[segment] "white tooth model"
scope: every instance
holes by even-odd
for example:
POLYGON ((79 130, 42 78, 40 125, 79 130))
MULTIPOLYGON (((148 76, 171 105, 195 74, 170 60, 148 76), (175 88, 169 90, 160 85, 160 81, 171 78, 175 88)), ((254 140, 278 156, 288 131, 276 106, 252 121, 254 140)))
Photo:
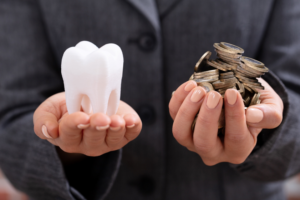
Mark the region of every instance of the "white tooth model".
POLYGON ((61 69, 64 82, 66 99, 66 103, 69 114, 80 111, 82 106, 83 111, 87 113, 105 113, 110 116, 116 113, 119 105, 121 88, 121 83, 123 68, 123 55, 119 46, 115 44, 107 44, 99 48, 90 42, 82 41, 75 46, 66 50, 63 56, 61 69))

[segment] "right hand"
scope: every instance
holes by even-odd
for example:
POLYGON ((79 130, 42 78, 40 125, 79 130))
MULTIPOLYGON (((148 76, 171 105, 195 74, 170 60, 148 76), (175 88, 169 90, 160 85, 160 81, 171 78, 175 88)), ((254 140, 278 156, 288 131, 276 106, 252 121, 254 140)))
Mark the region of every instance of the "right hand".
POLYGON ((51 143, 61 148, 64 152, 71 153, 78 153, 90 156, 99 156, 108 152, 120 149, 138 136, 142 128, 142 123, 137 113, 127 104, 121 101, 120 102, 117 114, 110 117, 103 113, 87 114, 83 112, 78 112, 70 114, 67 111, 65 96, 65 92, 54 95, 45 100, 36 110, 33 117, 34 125, 34 130, 37 136, 42 139, 46 139, 51 143))

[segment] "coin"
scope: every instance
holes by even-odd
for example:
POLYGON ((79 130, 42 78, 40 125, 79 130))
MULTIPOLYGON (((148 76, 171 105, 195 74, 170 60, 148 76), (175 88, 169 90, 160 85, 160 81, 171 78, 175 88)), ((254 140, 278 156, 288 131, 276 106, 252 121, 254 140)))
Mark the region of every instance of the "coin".
POLYGON ((235 45, 225 42, 220 42, 220 46, 226 49, 231 49, 229 50, 234 51, 238 54, 243 54, 244 52, 245 51, 241 48, 235 45))
POLYGON ((194 72, 198 72, 200 66, 203 62, 204 60, 208 60, 210 58, 211 54, 210 50, 209 52, 208 50, 207 52, 203 54, 196 64, 194 70, 194 72))
POLYGON ((227 69, 222 65, 215 61, 210 61, 209 59, 207 62, 208 65, 216 68, 222 71, 227 71, 227 69))
POLYGON ((220 43, 214 43, 213 47, 216 49, 217 49, 221 51, 233 54, 236 54, 236 50, 225 48, 220 45, 220 43))
POLYGON ((228 62, 231 63, 235 64, 239 64, 241 60, 239 59, 241 58, 232 58, 219 54, 216 55, 223 60, 228 62))
POLYGON ((222 73, 219 75, 220 79, 226 79, 235 77, 233 72, 225 72, 227 73, 222 73))
POLYGON ((236 70, 236 69, 238 65, 239 64, 233 63, 228 63, 224 61, 223 61, 220 59, 215 60, 220 64, 223 65, 224 68, 228 70, 236 70))
POLYGON ((241 58, 241 54, 233 54, 221 51, 217 49, 215 49, 216 53, 223 56, 236 59, 240 59, 241 58))
POLYGON ((217 75, 219 74, 219 70, 217 68, 216 70, 212 70, 201 72, 197 72, 196 74, 196 71, 193 75, 194 78, 201 78, 209 76, 217 75))
POLYGON ((241 58, 241 62, 242 60, 245 64, 247 66, 255 70, 256 71, 264 73, 269 71, 270 70, 266 67, 265 66, 263 63, 252 58, 247 57, 243 56, 241 58))
POLYGON ((214 91, 214 89, 211 83, 207 82, 201 82, 197 83, 197 85, 203 87, 206 91, 207 92, 214 91))
POLYGON ((238 81, 236 83, 237 86, 236 87, 238 91, 241 95, 243 97, 245 93, 245 91, 244 84, 243 84, 238 81))
POLYGON ((260 97, 260 93, 255 93, 254 96, 253 96, 249 106, 256 105, 260 97))
POLYGON ((200 79, 194 78, 194 81, 198 83, 203 82, 213 82, 219 79, 219 75, 212 75, 214 76, 209 76, 201 78, 200 79))

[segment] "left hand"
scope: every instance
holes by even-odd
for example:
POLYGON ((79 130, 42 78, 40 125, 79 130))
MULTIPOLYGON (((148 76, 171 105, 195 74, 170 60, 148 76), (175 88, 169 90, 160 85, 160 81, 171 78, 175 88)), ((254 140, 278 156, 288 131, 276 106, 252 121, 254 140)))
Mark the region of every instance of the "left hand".
POLYGON ((173 134, 176 140, 191 151, 195 152, 200 155, 205 164, 211 166, 221 162, 229 162, 235 164, 239 164, 245 161, 252 151, 256 144, 258 135, 264 127, 270 129, 278 127, 282 121, 283 107, 283 103, 281 99, 271 87, 262 79, 258 79, 266 89, 260 91, 260 95, 261 104, 252 106, 245 111, 243 100, 239 92, 233 89, 227 90, 224 97, 225 117, 225 135, 223 143, 218 136, 218 122, 223 104, 223 99, 218 92, 212 91, 206 94, 205 90, 201 87, 198 87, 194 81, 189 81, 181 85, 174 93, 170 101, 169 106, 170 114, 174 121, 173 128, 173 134), (190 129, 195 116, 199 112, 195 127, 194 134, 190 129))

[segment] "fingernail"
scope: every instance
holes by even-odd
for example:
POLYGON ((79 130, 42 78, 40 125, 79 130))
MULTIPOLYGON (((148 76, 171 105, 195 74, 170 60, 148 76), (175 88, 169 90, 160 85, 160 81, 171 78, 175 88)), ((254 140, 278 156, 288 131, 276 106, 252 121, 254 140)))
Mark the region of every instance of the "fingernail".
POLYGON ((236 90, 232 89, 230 89, 226 91, 226 95, 227 101, 230 105, 234 105, 235 104, 237 99, 237 95, 236 90))
POLYGON ((122 128, 120 127, 110 127, 110 130, 113 131, 118 131, 122 128))
POLYGON ((90 126, 89 125, 89 124, 79 124, 77 127, 80 129, 85 129, 90 126))
POLYGON ((47 130, 47 128, 44 124, 42 127, 42 132, 45 137, 49 139, 53 139, 52 138, 49 134, 47 130))
POLYGON ((134 124, 127 126, 127 128, 131 128, 135 127, 135 124, 134 124))
POLYGON ((218 105, 220 99, 220 95, 215 92, 209 92, 208 95, 207 104, 208 108, 213 109, 218 105))
POLYGON ((258 122, 262 121, 263 117, 263 112, 261 110, 253 108, 248 108, 246 114, 246 116, 247 122, 254 123, 258 123, 258 122))
POLYGON ((195 90, 191 96, 191 101, 195 103, 201 100, 204 94, 203 93, 201 90, 197 89, 198 90, 195 90))
POLYGON ((187 92, 190 92, 193 88, 197 86, 196 82, 195 81, 191 81, 185 86, 184 90, 187 92))
POLYGON ((105 130, 109 128, 109 125, 105 125, 107 126, 96 126, 96 129, 100 131, 105 130))

